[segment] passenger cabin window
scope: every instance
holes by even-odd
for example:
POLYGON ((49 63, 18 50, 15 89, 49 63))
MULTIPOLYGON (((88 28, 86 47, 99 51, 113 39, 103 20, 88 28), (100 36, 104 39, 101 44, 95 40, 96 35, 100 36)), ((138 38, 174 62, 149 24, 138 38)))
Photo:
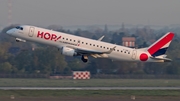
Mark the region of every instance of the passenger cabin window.
POLYGON ((17 26, 16 29, 23 30, 23 27, 19 26, 17 26))

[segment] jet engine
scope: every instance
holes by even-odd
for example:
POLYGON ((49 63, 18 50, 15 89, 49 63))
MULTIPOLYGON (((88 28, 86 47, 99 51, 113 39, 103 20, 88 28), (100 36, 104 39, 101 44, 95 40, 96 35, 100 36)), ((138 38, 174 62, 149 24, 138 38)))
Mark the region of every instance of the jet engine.
POLYGON ((73 56, 77 55, 77 54, 74 49, 66 47, 62 47, 61 52, 61 54, 69 56, 73 56))

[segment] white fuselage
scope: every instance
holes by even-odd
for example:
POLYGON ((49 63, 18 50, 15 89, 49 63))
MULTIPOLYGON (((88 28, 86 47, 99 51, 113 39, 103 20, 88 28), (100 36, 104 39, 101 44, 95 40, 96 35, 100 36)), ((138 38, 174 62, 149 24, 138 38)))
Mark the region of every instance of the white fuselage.
MULTIPOLYGON (((60 49, 67 46, 69 47, 73 47, 75 49, 81 49, 85 50, 101 52, 105 52, 110 50, 110 48, 116 47, 111 53, 107 54, 96 55, 98 59, 99 58, 109 58, 113 60, 117 60, 132 61, 143 61, 140 59, 140 55, 144 53, 148 55, 148 58, 150 55, 146 50, 140 49, 135 49, 122 46, 105 42, 100 41, 82 37, 77 36, 64 33, 46 29, 32 26, 23 26, 24 29, 22 30, 18 30, 12 29, 13 32, 14 30, 13 34, 10 34, 11 36, 25 40, 36 42, 53 46, 57 47, 60 49)), ((150 58, 149 57, 146 61, 147 62, 164 62, 161 60, 154 60, 150 58)), ((96 57, 92 54, 91 56, 92 56, 96 57)))

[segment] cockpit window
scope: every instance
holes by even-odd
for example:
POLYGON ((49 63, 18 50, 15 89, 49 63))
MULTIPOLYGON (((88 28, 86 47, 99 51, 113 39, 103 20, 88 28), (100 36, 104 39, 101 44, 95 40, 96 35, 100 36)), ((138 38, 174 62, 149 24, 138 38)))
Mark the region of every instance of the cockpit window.
POLYGON ((17 26, 16 29, 23 30, 23 27, 19 26, 17 26))

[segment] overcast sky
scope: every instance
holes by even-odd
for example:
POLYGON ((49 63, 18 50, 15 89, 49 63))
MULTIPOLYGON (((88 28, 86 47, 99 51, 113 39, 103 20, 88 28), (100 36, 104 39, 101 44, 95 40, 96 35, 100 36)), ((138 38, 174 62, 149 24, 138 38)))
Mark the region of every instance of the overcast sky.
MULTIPOLYGON (((96 24, 100 25, 109 24, 114 25, 118 24, 119 26, 123 22, 126 24, 132 24, 137 25, 135 24, 154 25, 161 25, 180 24, 180 0, 12 0, 12 23, 25 24, 37 25, 41 25, 46 26, 55 24, 58 25, 66 26, 73 25, 92 25, 96 24)), ((0 0, 0 25, 7 25, 8 21, 8 0, 0 0)))

